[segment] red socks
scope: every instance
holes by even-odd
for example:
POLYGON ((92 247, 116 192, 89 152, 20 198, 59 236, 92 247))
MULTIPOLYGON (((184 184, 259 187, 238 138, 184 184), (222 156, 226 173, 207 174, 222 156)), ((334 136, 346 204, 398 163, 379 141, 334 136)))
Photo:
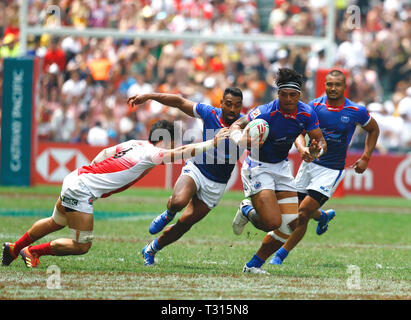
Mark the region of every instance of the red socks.
MULTIPOLYGON (((51 242, 49 242, 29 247, 29 249, 30 253, 34 254, 38 257, 42 256, 43 255, 53 255, 50 245, 51 242)), ((28 246, 34 242, 30 238, 27 232, 21 237, 21 238, 14 243, 14 245, 13 254, 17 256, 22 249, 28 246)))
POLYGON ((33 242, 30 238, 27 232, 21 237, 21 238, 14 243, 14 245, 13 254, 17 256, 21 250, 29 245, 33 242))
POLYGON ((45 255, 53 255, 53 254, 51 250, 51 245, 50 247, 51 242, 47 242, 49 243, 45 243, 37 245, 30 247, 29 248, 30 253, 35 255, 38 257, 45 255))

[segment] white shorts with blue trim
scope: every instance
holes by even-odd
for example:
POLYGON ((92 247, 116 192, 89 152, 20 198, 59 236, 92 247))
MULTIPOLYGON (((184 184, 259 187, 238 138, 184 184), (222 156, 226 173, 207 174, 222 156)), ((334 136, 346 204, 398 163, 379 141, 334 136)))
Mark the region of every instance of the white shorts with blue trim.
POLYGON ((345 175, 345 170, 336 170, 332 169, 310 162, 310 163, 303 161, 300 166, 295 179, 296 186, 298 192, 308 194, 308 190, 313 190, 318 192, 330 198, 333 194, 345 175))
POLYGON ((285 160, 277 163, 260 162, 249 157, 247 157, 242 165, 241 174, 245 197, 249 197, 260 192, 261 191, 267 189, 275 191, 292 191, 297 192, 289 161, 285 160))
POLYGON ((211 209, 217 206, 223 195, 226 188, 227 184, 216 182, 211 180, 204 176, 196 165, 191 161, 187 161, 184 167, 182 168, 181 175, 187 175, 191 177, 194 181, 196 185, 197 191, 196 196, 202 201, 211 209))

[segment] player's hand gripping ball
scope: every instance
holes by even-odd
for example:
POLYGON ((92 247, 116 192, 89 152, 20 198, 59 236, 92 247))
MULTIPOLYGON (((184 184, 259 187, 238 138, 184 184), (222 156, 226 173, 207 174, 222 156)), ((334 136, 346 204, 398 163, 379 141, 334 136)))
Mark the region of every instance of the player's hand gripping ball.
POLYGON ((257 119, 248 123, 248 124, 245 128, 246 131, 248 127, 249 129, 249 136, 253 139, 258 139, 260 146, 265 141, 268 136, 269 130, 269 125, 266 120, 261 119, 257 119))

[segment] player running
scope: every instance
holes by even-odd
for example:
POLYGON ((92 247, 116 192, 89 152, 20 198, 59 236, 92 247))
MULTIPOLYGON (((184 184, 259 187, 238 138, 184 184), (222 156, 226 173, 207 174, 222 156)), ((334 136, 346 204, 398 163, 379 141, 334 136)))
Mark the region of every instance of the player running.
MULTIPOLYGON (((257 107, 246 116, 236 121, 230 128, 231 133, 230 138, 237 141, 241 138, 241 130, 251 121, 255 119, 265 119, 269 125, 269 135, 260 150, 258 160, 251 153, 245 160, 241 172, 245 196, 250 197, 251 201, 247 199, 243 200, 237 212, 233 222, 233 230, 236 235, 241 234, 246 224, 250 221, 256 228, 268 232, 274 230, 279 233, 291 233, 289 223, 297 217, 297 191, 288 161, 288 154, 296 138, 302 133, 307 132, 313 142, 309 149, 312 155, 317 156, 319 152, 326 152, 326 143, 318 126, 318 118, 312 108, 299 100, 301 92, 302 76, 293 70, 286 68, 282 68, 277 72, 276 84, 278 88, 278 99, 264 105, 257 107), (287 215, 282 213, 286 210, 287 215)), ((262 260, 255 256, 256 262, 251 268, 245 266, 244 271, 252 273, 262 260)))
MULTIPOLYGON (((224 148, 216 148, 187 161, 174 187, 173 193, 167 204, 167 210, 154 219, 149 228, 151 234, 160 233, 175 216, 181 210, 185 209, 176 223, 166 228, 161 235, 143 248, 142 253, 145 266, 154 266, 154 257, 157 252, 180 238, 196 223, 205 217, 219 202, 224 193, 228 181, 240 155, 240 151, 235 143, 227 140, 224 148)), ((129 99, 129 103, 136 105, 152 99, 165 105, 177 108, 189 116, 198 118, 203 121, 203 140, 209 135, 228 127, 241 116, 242 102, 242 91, 237 88, 230 87, 225 89, 219 109, 207 104, 193 102, 176 95, 155 93, 138 95, 129 99)))
MULTIPOLYGON (((340 70, 332 70, 326 75, 325 82, 326 95, 313 100, 309 103, 313 108, 319 119, 319 124, 327 144, 327 153, 316 159, 310 154, 303 134, 298 137, 295 143, 303 161, 296 176, 296 183, 300 208, 296 228, 290 236, 279 237, 275 232, 269 232, 265 237, 256 255, 263 263, 274 252, 278 249, 270 264, 281 264, 288 254, 304 237, 310 217, 318 222, 316 232, 319 236, 327 230, 329 221, 335 216, 335 210, 318 210, 332 196, 345 174, 345 161, 348 147, 357 124, 367 131, 363 155, 351 166, 359 174, 363 173, 367 167, 379 135, 379 128, 377 123, 368 113, 365 107, 357 104, 344 97, 346 86, 346 78, 340 70)), ((262 264, 256 265, 251 261, 246 265, 259 268, 262 264)))
POLYGON ((184 146, 174 149, 164 149, 174 145, 174 125, 168 121, 160 120, 151 127, 148 141, 131 140, 102 150, 90 164, 74 170, 64 178, 61 194, 58 199, 51 217, 39 220, 15 243, 3 243, 2 265, 8 266, 20 255, 23 259, 27 267, 33 268, 39 264, 39 257, 46 255, 54 255, 58 256, 86 254, 91 247, 93 236, 93 202, 99 198, 104 198, 128 188, 146 175, 151 169, 157 165, 176 161, 182 158, 186 159, 216 147, 218 143, 229 137, 228 129, 221 130, 212 140, 184 146), (67 225, 72 232, 72 238, 63 238, 37 245, 29 246, 34 242, 51 233, 61 229, 67 225))

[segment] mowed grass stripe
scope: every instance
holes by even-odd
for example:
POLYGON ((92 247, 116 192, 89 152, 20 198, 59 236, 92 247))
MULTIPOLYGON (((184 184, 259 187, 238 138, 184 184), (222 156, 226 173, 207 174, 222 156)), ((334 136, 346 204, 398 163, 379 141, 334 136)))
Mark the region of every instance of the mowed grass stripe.
MULTIPOLYGON (((95 219, 121 219, 132 218, 132 220, 141 219, 147 219, 155 217, 159 213, 153 212, 118 212, 98 211, 93 212, 95 219)), ((13 209, 0 209, 0 216, 9 217, 48 217, 53 213, 48 210, 41 210, 43 209, 33 210, 32 209, 28 210, 15 208, 13 209)))
POLYGON ((61 299, 100 299, 103 292, 105 299, 169 299, 172 295, 173 299, 237 299, 358 299, 410 299, 409 285, 404 281, 376 280, 363 277, 355 288, 351 287, 346 278, 331 278, 317 279, 292 277, 273 274, 269 275, 246 275, 242 274, 229 276, 213 275, 187 275, 141 273, 137 274, 129 273, 89 273, 81 272, 80 275, 72 273, 61 273, 61 289, 47 289, 47 274, 44 272, 32 271, 36 273, 27 278, 27 272, 17 272, 13 277, 5 277, 0 274, 0 282, 4 285, 0 294, 0 299, 32 299, 33 297, 46 299, 55 297, 57 293, 61 299), (13 287, 18 289, 9 290, 13 287))

